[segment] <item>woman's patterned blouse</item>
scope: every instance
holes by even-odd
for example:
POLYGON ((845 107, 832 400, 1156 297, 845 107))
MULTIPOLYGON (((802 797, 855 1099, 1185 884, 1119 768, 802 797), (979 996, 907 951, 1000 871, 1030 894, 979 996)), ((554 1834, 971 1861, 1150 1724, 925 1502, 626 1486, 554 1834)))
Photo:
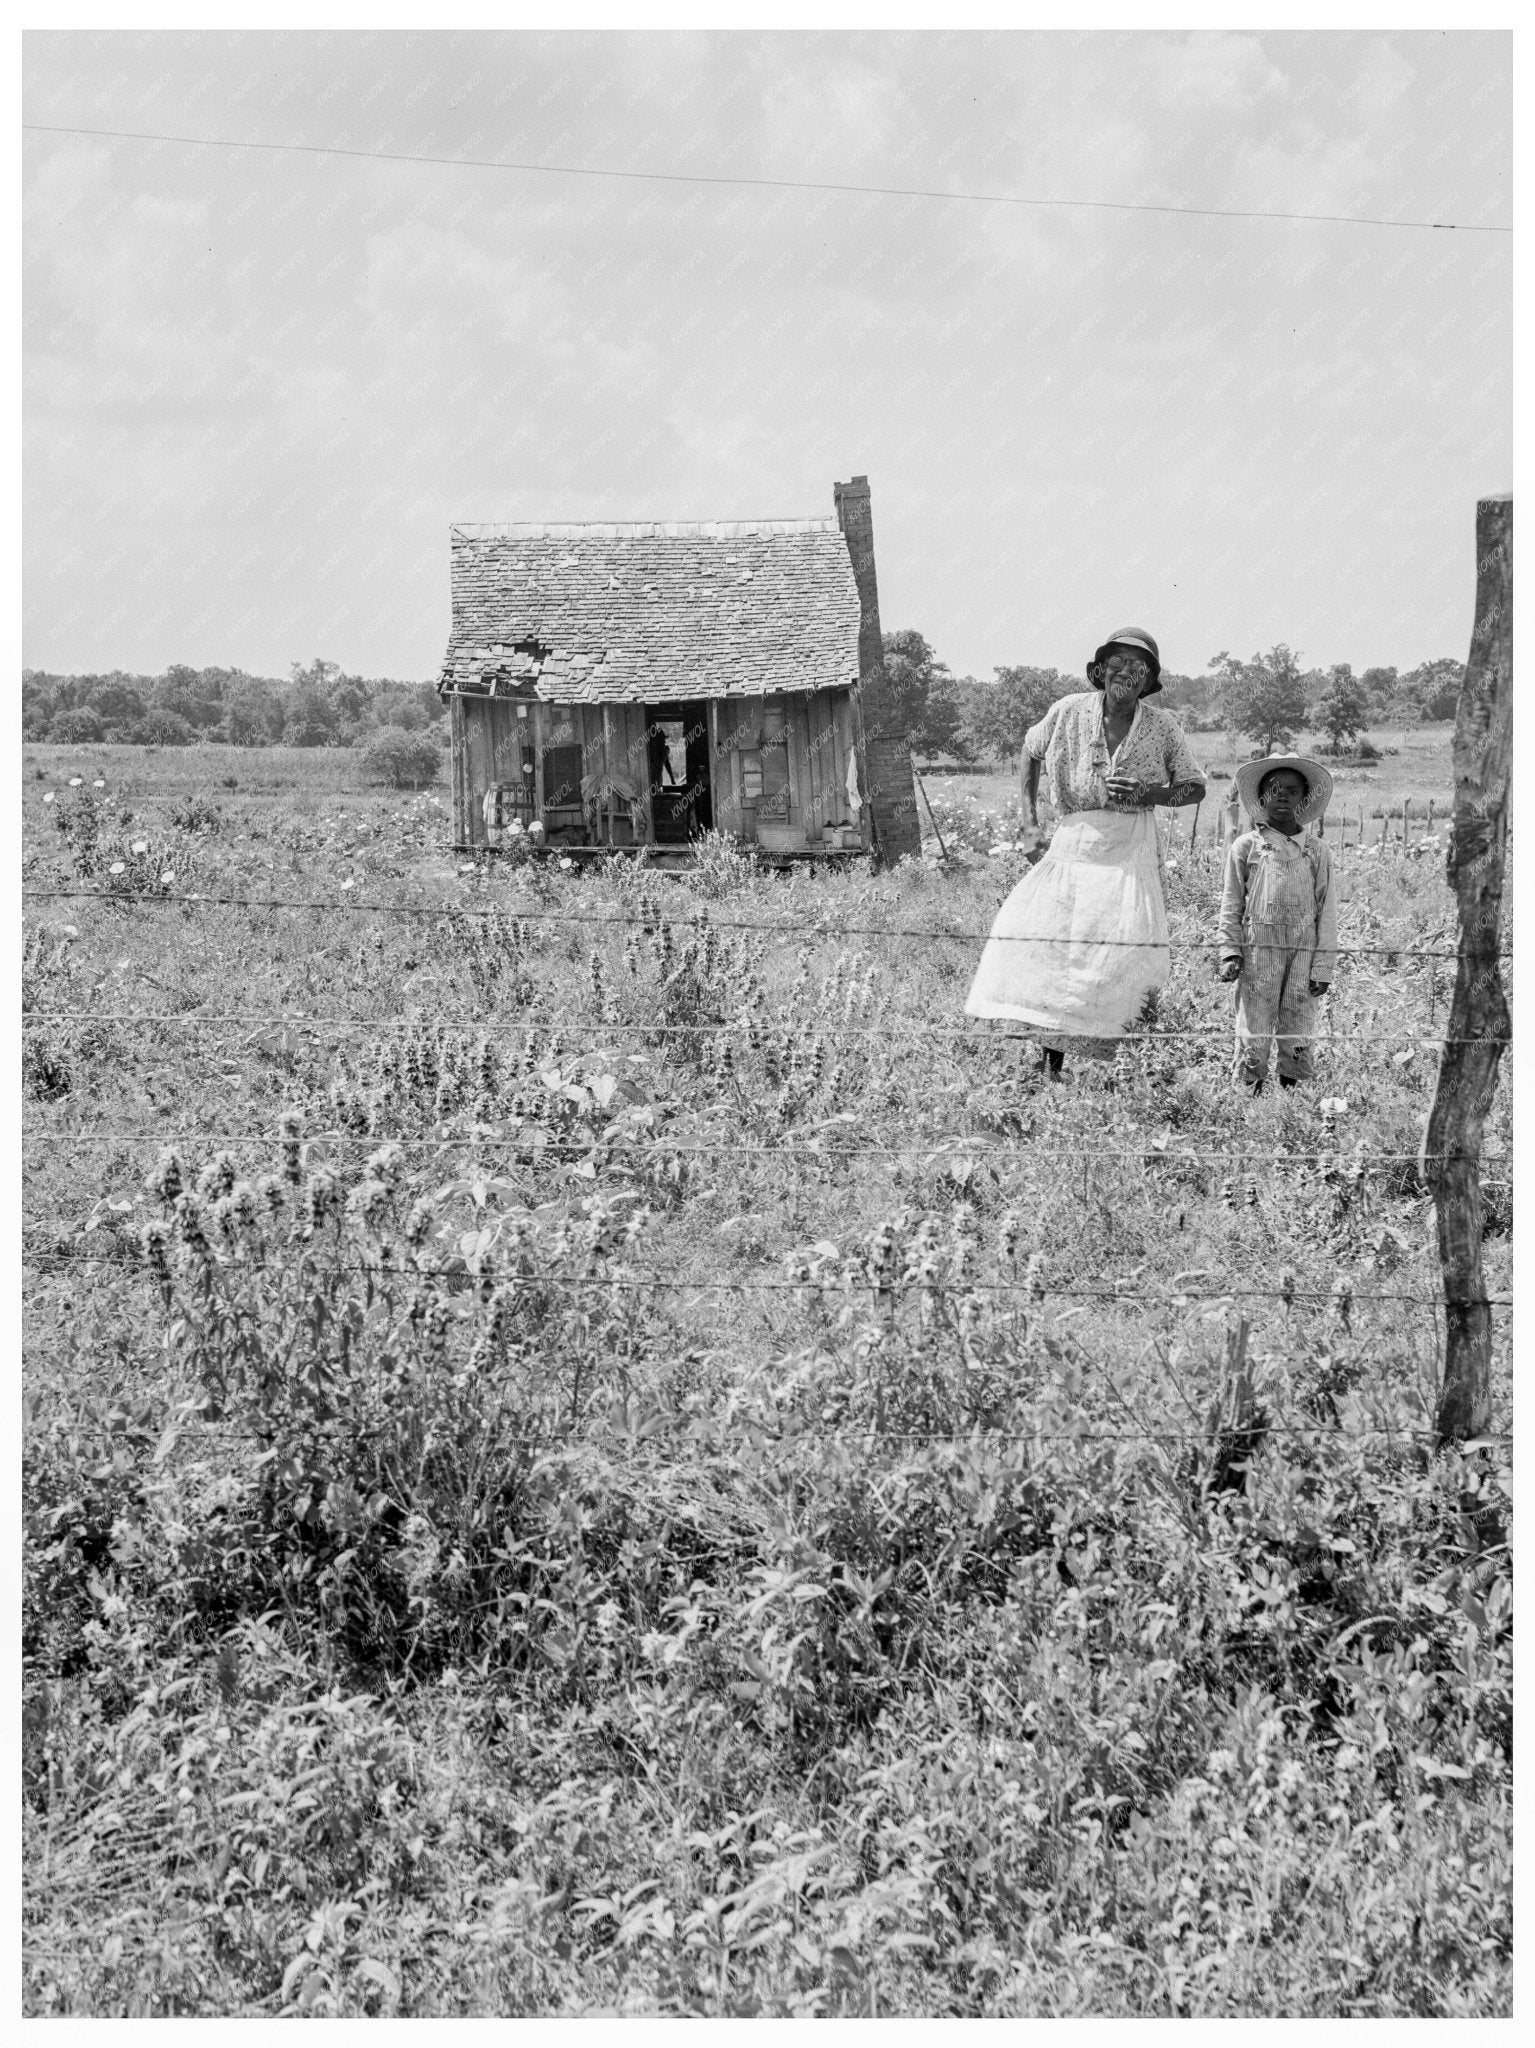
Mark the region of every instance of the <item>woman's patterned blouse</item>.
MULTIPOLYGON (((1111 760, 1103 731, 1102 693, 1092 690, 1060 698, 1025 735, 1025 752, 1044 763, 1041 784, 1058 814, 1111 807, 1105 788, 1111 760)), ((1134 777, 1141 785, 1163 786, 1205 778, 1173 713, 1138 701, 1131 725, 1113 758, 1112 772, 1134 777)))

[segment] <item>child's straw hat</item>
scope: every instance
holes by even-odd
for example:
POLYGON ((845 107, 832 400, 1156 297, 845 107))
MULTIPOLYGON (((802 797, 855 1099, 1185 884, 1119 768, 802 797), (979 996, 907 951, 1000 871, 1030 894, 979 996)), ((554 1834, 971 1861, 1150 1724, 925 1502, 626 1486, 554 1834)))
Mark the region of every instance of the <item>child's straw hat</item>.
POLYGON ((1307 798, 1294 814, 1298 823, 1308 824, 1326 813, 1332 792, 1332 779, 1327 769, 1314 759, 1290 753, 1275 752, 1243 764, 1237 771, 1236 782, 1243 805, 1255 822, 1266 822, 1266 813, 1258 798, 1258 787, 1265 777, 1279 768, 1287 768, 1300 775, 1307 787, 1307 798))

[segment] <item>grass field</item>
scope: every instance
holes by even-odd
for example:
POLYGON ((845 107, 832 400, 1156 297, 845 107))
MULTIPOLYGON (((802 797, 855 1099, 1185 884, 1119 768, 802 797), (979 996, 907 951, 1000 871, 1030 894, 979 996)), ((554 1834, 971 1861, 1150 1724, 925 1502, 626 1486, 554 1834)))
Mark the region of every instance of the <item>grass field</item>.
MULTIPOLYGON (((1175 968, 1152 1036, 1041 1084, 1029 1048, 960 1020, 981 937, 1023 863, 987 790, 947 780, 945 814, 971 813, 958 863, 768 877, 721 850, 690 876, 473 865, 448 848, 446 794, 366 791, 347 753, 28 748, 24 759, 25 2008, 56 2014, 1492 2015, 1511 2011, 1509 1445, 1428 1456, 1440 1336, 1431 1217, 1414 1165, 1448 999, 1455 930, 1440 841, 1342 852, 1344 962, 1324 1009, 1315 1087, 1239 1101, 1228 1082, 1230 1007, 1209 948, 1220 848, 1164 819, 1175 968), (1244 1321, 1254 1405, 1236 1412, 1228 1365, 1244 1321)), ((1495 1295, 1512 1283, 1508 1081, 1488 1118, 1487 1271, 1495 1295)), ((1450 793, 1443 730, 1404 737, 1368 787, 1380 800, 1450 793)), ((1510 1428, 1509 1318, 1498 1314, 1496 1429, 1510 1428)))
MULTIPOLYGON (((1431 802, 1437 822, 1453 804, 1452 726, 1438 724, 1389 730, 1370 736, 1382 759, 1372 765, 1331 763, 1324 734, 1302 734, 1295 746, 1328 764, 1334 785, 1327 835, 1329 844, 1371 843, 1383 835, 1399 839, 1405 814, 1409 839, 1428 830, 1431 802)), ((1250 754, 1250 742, 1234 733, 1198 732, 1190 736, 1196 758, 1206 770, 1210 794, 1196 818, 1182 814, 1177 836, 1220 839, 1220 806, 1237 768, 1250 754)), ((997 769, 981 774, 931 776, 926 780, 941 830, 946 815, 939 798, 999 818, 1017 813, 1021 791, 1018 769, 997 769)), ((925 830, 932 826, 924 813, 925 830)))

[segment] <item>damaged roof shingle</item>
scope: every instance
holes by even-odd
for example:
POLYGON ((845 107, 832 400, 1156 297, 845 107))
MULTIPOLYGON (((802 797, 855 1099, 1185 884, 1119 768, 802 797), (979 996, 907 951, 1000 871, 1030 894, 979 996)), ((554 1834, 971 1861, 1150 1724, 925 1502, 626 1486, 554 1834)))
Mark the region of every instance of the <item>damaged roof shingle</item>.
POLYGON ((654 702, 847 688, 857 683, 860 603, 846 544, 835 518, 734 523, 456 526, 451 529, 452 632, 438 687, 444 692, 533 694, 550 702, 654 702))

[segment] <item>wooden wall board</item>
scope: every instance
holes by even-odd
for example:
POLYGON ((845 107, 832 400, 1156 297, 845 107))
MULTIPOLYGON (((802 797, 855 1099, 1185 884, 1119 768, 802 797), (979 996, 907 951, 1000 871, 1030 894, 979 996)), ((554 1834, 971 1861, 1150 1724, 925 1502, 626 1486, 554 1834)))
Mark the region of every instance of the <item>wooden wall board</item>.
POLYGON ((471 844, 470 808, 464 701, 462 696, 455 693, 450 698, 450 725, 453 831, 454 846, 459 847, 471 844))
POLYGON ((817 814, 817 788, 811 765, 810 746, 810 703, 808 694, 789 699, 787 708, 791 783, 791 823, 798 825, 807 844, 819 843, 821 836, 820 820, 817 814))

